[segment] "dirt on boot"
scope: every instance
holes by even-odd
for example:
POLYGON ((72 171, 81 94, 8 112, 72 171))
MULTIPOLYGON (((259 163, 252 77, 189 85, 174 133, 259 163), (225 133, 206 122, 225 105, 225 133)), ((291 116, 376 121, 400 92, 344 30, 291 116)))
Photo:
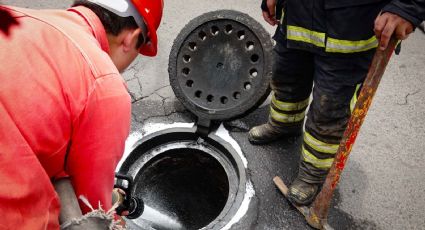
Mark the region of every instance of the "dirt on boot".
POLYGON ((284 137, 298 136, 302 133, 300 132, 293 133, 289 133, 282 127, 278 127, 273 125, 268 122, 268 123, 253 127, 249 132, 248 136, 248 140, 249 140, 251 144, 258 145, 267 144, 278 140, 284 137))
POLYGON ((312 203, 319 190, 319 185, 317 184, 313 184, 307 183, 303 181, 298 178, 296 178, 290 186, 289 188, 288 197, 289 200, 294 203, 301 206, 306 206, 312 203))

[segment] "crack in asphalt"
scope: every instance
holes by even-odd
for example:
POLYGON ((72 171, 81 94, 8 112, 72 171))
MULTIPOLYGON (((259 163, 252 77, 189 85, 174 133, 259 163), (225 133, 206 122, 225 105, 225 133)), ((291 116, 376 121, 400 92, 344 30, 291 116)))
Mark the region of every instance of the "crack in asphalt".
MULTIPOLYGON (((148 95, 140 97, 139 99, 135 99, 132 103, 135 103, 142 100, 147 98, 155 94, 161 97, 162 99, 163 97, 156 92, 166 87, 170 86, 171 85, 166 85, 164 86, 163 86, 159 88, 158 88, 148 95)), ((142 87, 140 83, 139 78, 138 81, 140 86, 140 90, 142 90, 142 87)), ((169 98, 168 96, 167 98, 169 98)))
POLYGON ((180 113, 182 113, 178 111, 174 111, 168 114, 161 115, 157 115, 149 116, 145 118, 138 122, 142 123, 149 119, 160 118, 165 118, 168 122, 172 123, 175 121, 171 119, 170 116, 174 114, 180 113))
MULTIPOLYGON (((170 86, 169 83, 168 85, 162 86, 158 88, 148 95, 141 97, 137 99, 133 97, 135 96, 130 93, 131 98, 132 96, 133 102, 131 103, 135 103, 141 101, 154 95, 158 95, 161 99, 161 103, 162 113, 161 115, 155 115, 149 116, 142 118, 138 118, 137 114, 136 113, 132 111, 132 117, 133 115, 135 121, 142 123, 149 119, 156 118, 166 118, 167 120, 168 121, 173 122, 173 120, 169 118, 171 116, 178 113, 184 113, 188 111, 184 109, 184 110, 181 111, 174 107, 172 108, 170 112, 166 112, 165 104, 167 99, 171 98, 172 96, 165 97, 159 94, 158 91, 165 88, 170 86)), ((142 88, 139 79, 138 79, 140 87, 140 89, 142 88)))
POLYGON ((404 98, 404 102, 402 103, 395 103, 398 105, 407 105, 408 103, 408 97, 416 94, 420 92, 422 90, 417 89, 419 90, 417 90, 412 93, 407 93, 407 94, 404 98))

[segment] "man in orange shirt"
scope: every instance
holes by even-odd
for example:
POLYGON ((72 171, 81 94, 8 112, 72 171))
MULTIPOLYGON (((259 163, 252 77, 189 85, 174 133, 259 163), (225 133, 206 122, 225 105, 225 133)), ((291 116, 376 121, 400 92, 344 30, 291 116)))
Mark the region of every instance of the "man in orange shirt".
MULTIPOLYGON (((163 0, 90 0, 88 1, 76 1, 73 7, 67 10, 34 10, 0 6, 0 10, 9 12, 17 23, 10 26, 8 34, 0 33, 0 209, 1 222, 0 229, 58 229, 59 200, 51 183, 67 176, 71 181, 77 196, 84 195, 94 208, 110 209, 115 167, 123 153, 125 140, 129 132, 131 111, 131 104, 125 83, 120 74, 136 57, 139 53, 153 57, 157 52, 157 39, 156 32, 162 16, 163 0)), ((83 213, 90 211, 88 207, 80 203, 83 213)))

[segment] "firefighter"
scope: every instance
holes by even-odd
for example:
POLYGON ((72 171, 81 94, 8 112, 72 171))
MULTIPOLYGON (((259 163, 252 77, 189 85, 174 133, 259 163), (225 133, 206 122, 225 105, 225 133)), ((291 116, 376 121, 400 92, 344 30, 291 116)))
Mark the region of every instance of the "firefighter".
MULTIPOLYGON (((1 229, 58 229, 60 204, 52 183, 62 178, 70 178, 77 197, 84 196, 95 209, 109 210, 112 205, 112 194, 115 168, 124 151, 124 144, 130 128, 131 112, 131 102, 124 80, 120 75, 138 55, 155 56, 157 52, 157 36, 156 32, 162 18, 163 0, 89 0, 75 2, 73 7, 67 10, 34 10, 0 5, 0 10, 12 16, 16 23, 7 25, 7 33, 0 33, 0 201, 1 229)), ((81 202, 80 207, 84 214, 92 210, 81 202)))
POLYGON ((303 135, 303 140, 298 175, 289 188, 289 199, 298 205, 308 205, 314 200, 332 164, 344 131, 372 59, 375 48, 385 49, 392 35, 403 41, 425 18, 425 0, 419 0, 278 0, 263 0, 262 7, 264 19, 271 25, 278 25, 274 37, 276 44, 274 51, 275 60, 271 85, 273 92, 268 123, 251 128, 248 138, 252 144, 264 144, 290 136, 303 135), (305 126, 306 110, 309 105, 305 126), (312 93, 312 101, 309 100, 312 93))

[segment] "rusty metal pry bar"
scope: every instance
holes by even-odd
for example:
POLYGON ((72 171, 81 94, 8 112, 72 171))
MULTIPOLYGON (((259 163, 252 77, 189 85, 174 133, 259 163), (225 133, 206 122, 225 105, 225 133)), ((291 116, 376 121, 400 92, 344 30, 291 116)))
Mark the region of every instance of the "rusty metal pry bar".
MULTIPOLYGON (((336 154, 335 159, 326 178, 325 182, 320 192, 310 207, 304 206, 299 206, 292 204, 299 211, 304 215, 306 220, 311 227, 318 229, 332 229, 332 227, 328 224, 327 219, 330 203, 335 189, 340 179, 340 176, 345 166, 362 124, 371 105, 372 100, 376 92, 391 56, 398 42, 396 39, 392 38, 389 43, 387 48, 383 51, 378 49, 375 54, 360 93, 356 104, 354 108, 336 154)), ((279 177, 275 177, 273 180, 276 185, 286 198, 288 194, 288 188, 279 177)))

